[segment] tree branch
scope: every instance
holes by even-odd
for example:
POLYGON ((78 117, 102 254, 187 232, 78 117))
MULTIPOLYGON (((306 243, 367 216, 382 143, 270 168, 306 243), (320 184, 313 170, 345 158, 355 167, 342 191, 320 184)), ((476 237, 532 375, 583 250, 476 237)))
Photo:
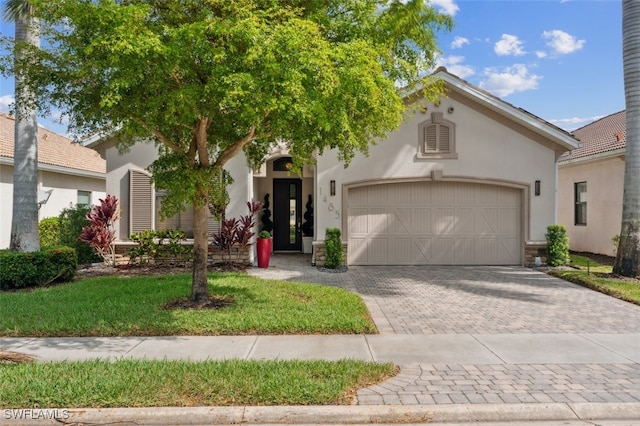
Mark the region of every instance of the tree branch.
POLYGON ((222 151, 215 162, 214 167, 221 169, 229 160, 239 153, 242 148, 248 143, 255 138, 256 128, 255 126, 252 126, 249 131, 244 137, 222 151))
POLYGON ((148 126, 144 121, 137 117, 131 116, 130 117, 133 121, 137 123, 151 134, 157 138, 160 142, 171 149, 176 152, 183 153, 185 152, 180 146, 174 143, 161 132, 148 126))

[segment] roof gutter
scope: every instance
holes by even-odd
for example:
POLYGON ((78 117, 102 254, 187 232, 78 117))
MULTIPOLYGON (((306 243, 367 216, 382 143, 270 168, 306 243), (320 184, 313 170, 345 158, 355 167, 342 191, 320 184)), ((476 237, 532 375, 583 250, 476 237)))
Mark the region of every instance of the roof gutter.
MULTIPOLYGON (((71 168, 53 165, 42 163, 38 163, 38 171, 43 171, 68 175, 86 177, 104 180, 106 180, 106 173, 71 168)), ((0 164, 14 166, 14 159, 9 157, 0 157, 0 164)))

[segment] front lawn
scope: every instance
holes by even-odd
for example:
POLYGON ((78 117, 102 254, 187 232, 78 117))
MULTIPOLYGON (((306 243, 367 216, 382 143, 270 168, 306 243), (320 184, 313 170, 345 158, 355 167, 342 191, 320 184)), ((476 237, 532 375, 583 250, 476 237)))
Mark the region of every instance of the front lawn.
POLYGON ((616 277, 612 275, 612 266, 599 264, 593 260, 583 256, 571 254, 572 265, 576 269, 556 269, 549 271, 550 274, 560 278, 592 289, 632 303, 640 305, 640 281, 621 277, 616 277))
POLYGON ((209 276, 210 293, 234 300, 232 305, 216 310, 190 310, 162 309, 166 303, 190 295, 191 278, 189 274, 126 277, 120 276, 97 277, 51 287, 24 291, 0 293, 0 336, 135 336, 158 335, 231 335, 254 334, 353 334, 377 332, 364 303, 359 296, 343 289, 312 284, 284 282, 275 280, 264 280, 241 273, 214 273, 209 276))
POLYGON ((58 407, 72 408, 188 406, 271 405, 310 405, 349 404, 358 388, 378 383, 396 374, 397 370, 392 364, 381 364, 354 360, 328 361, 245 361, 235 360, 198 362, 176 361, 120 360, 112 362, 95 360, 82 362, 37 363, 10 365, 0 363, 0 408, 28 407, 33 408, 58 407))

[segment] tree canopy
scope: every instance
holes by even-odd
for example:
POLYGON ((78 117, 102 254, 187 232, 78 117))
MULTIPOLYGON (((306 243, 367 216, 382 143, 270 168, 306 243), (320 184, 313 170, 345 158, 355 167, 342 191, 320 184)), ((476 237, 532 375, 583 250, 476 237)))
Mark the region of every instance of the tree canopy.
MULTIPOLYGON (((156 184, 169 192, 163 207, 171 214, 186 203, 201 208, 217 198, 223 169, 228 160, 243 151, 251 165, 259 165, 274 142, 286 143, 297 164, 311 160, 312 153, 335 148, 345 164, 358 152, 366 153, 369 145, 399 125, 406 107, 399 86, 409 94, 421 89, 422 95, 434 101, 440 87, 429 80, 428 73, 435 66, 437 32, 451 29, 451 18, 439 13, 424 1, 332 0, 32 0, 43 27, 44 48, 31 52, 40 59, 23 64, 37 93, 40 108, 58 108, 68 115, 71 129, 79 133, 109 132, 125 147, 141 139, 152 139, 159 144, 162 156, 152 167, 156 184)), ((11 64, 5 60, 4 72, 11 72, 11 64)))

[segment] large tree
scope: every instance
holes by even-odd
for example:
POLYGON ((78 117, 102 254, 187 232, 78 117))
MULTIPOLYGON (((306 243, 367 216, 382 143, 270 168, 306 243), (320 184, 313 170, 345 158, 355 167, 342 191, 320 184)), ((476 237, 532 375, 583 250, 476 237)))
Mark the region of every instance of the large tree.
POLYGON ((287 144, 297 164, 311 160, 312 152, 335 148, 345 162, 399 125, 406 107, 398 86, 403 85, 406 94, 420 88, 425 96, 433 100, 440 89, 424 76, 434 65, 437 31, 450 29, 451 19, 435 11, 425 1, 351 0, 33 0, 44 24, 43 33, 48 44, 39 65, 26 71, 43 94, 38 98, 67 112, 74 130, 88 132, 110 130, 122 147, 150 137, 158 144, 161 156, 151 167, 156 185, 169 191, 163 204, 164 214, 172 214, 189 204, 194 206, 194 255, 192 299, 207 298, 207 209, 223 200, 225 163, 243 151, 252 166, 261 163, 274 141, 287 144))
POLYGON ((625 166, 622 223, 618 250, 613 272, 625 276, 636 277, 640 275, 640 2, 633 0, 622 0, 623 61, 626 110, 626 143, 625 166))
MULTIPOLYGON (((14 146, 13 200, 10 245, 11 250, 27 252, 39 250, 37 179, 38 175, 36 101, 34 92, 26 82, 27 74, 19 71, 14 74, 15 82, 15 98, 14 113, 15 117, 14 146)), ((14 54, 14 60, 16 65, 29 61, 30 57, 21 46, 25 44, 37 49, 39 45, 39 20, 34 16, 32 3, 26 0, 7 0, 4 5, 3 15, 5 19, 15 23, 14 54)), ((21 66, 15 66, 19 70, 21 66)))

